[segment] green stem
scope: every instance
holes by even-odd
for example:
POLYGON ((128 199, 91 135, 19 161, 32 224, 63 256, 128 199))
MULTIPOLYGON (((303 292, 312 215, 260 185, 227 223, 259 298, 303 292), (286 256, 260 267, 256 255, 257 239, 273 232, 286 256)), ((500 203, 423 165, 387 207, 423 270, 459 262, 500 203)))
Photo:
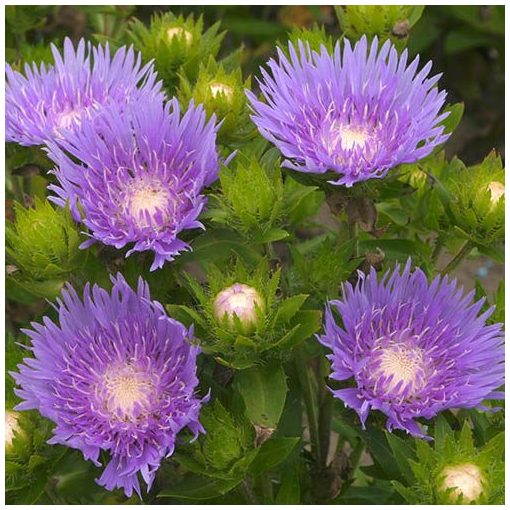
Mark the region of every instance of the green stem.
POLYGON ((274 500, 273 487, 271 479, 268 473, 266 473, 261 476, 261 483, 263 498, 263 504, 273 504, 274 500))
POLYGON ((432 255, 432 263, 436 263, 441 251, 444 244, 444 241, 441 235, 437 237, 432 255))
POLYGON ((333 397, 325 383, 325 379, 329 373, 330 367, 327 358, 323 357, 320 361, 319 368, 319 418, 318 422, 320 450, 320 457, 322 461, 322 467, 326 467, 330 443, 331 431, 331 424, 333 408, 333 397))
POLYGON ((318 407, 314 389, 311 370, 307 363, 305 352, 302 346, 296 350, 296 358, 297 370, 303 395, 307 416, 312 452, 318 466, 322 466, 321 457, 321 452, 319 434, 319 421, 317 411, 318 407))
POLYGON ((350 475, 350 479, 354 479, 354 474, 359 465, 362 455, 364 451, 364 442, 360 439, 356 445, 353 451, 350 456, 351 470, 350 475))
POLYGON ((467 240, 462 246, 458 253, 454 256, 441 272, 443 276, 453 271, 458 265, 471 251, 473 247, 471 241, 467 240))
POLYGON ((248 480, 243 480, 239 487, 240 487, 242 492, 249 504, 253 505, 257 505, 259 503, 253 491, 251 484, 248 480))

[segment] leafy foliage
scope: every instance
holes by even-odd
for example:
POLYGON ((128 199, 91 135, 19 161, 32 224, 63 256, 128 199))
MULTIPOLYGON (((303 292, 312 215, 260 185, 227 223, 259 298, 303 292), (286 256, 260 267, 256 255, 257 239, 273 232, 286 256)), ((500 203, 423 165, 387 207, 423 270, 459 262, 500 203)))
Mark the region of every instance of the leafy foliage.
MULTIPOLYGON (((354 283, 373 267, 380 272, 410 258, 430 276, 453 270, 467 257, 488 264, 504 263, 504 166, 496 150, 487 154, 486 146, 500 149, 504 43, 504 6, 496 6, 308 6, 157 6, 6 6, 6 59, 15 71, 25 72, 25 64, 53 63, 50 42, 61 48, 64 36, 91 38, 114 49, 132 43, 146 65, 152 59, 169 98, 176 95, 184 110, 192 100, 221 122, 217 146, 223 163, 218 181, 207 190, 208 202, 199 219, 206 229, 187 232, 182 237, 193 248, 152 274, 148 258, 139 253, 125 260, 124 252, 97 244, 84 250, 78 248, 87 238, 68 210, 52 207, 47 187, 55 183, 52 164, 43 148, 6 145, 6 265, 7 330, 5 349, 6 425, 13 434, 6 437, 6 499, 8 504, 313 504, 446 504, 470 502, 456 487, 445 488, 452 470, 480 478, 472 504, 503 504, 504 496, 504 403, 497 401, 492 408, 450 410, 422 423, 432 442, 385 430, 383 413, 372 412, 362 430, 356 413, 332 397, 330 389, 346 389, 351 381, 330 381, 327 353, 314 337, 321 330, 324 301, 341 296, 344 282, 354 283), (121 491, 108 492, 95 483, 99 470, 74 449, 48 444, 54 424, 34 411, 14 410, 20 402, 11 373, 28 353, 28 339, 17 332, 45 314, 53 320, 57 314, 44 300, 56 298, 67 280, 80 292, 87 281, 109 289, 110 275, 120 271, 133 287, 141 275, 149 284, 152 297, 166 308, 170 316, 191 327, 201 351, 198 364, 199 392, 210 397, 198 417, 206 433, 193 440, 189 432, 180 432, 173 456, 162 462, 150 493, 127 499, 121 491), (288 56, 288 42, 306 41, 312 50, 332 52, 336 42, 346 37, 353 44, 364 35, 395 44, 399 52, 420 53, 422 64, 432 57, 435 69, 445 71, 440 83, 458 102, 444 107, 449 114, 441 123, 451 140, 420 161, 397 166, 383 179, 373 179, 348 188, 331 186, 332 172, 312 176, 281 168, 282 154, 257 132, 247 104, 246 89, 260 93, 259 65, 276 55, 276 45, 288 56), (214 312, 217 295, 237 283, 250 287, 262 300, 254 306, 254 323, 214 312)), ((494 307, 489 324, 504 322, 505 296, 503 282, 497 288, 477 273, 475 299, 487 298, 481 311, 494 307)))

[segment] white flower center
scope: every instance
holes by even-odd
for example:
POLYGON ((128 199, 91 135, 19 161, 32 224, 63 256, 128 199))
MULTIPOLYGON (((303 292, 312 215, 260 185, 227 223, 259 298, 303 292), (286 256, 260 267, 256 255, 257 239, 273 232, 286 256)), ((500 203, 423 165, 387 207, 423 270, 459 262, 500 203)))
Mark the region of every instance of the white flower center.
POLYGON ((475 465, 470 463, 446 467, 443 471, 444 480, 442 487, 443 490, 454 489, 451 494, 451 499, 453 503, 461 494, 466 504, 475 501, 481 494, 483 490, 483 478, 479 468, 475 465))
POLYGON ((193 37, 192 33, 188 31, 181 27, 172 27, 167 30, 167 36, 170 41, 175 38, 184 38, 185 41, 187 45, 190 45, 192 41, 193 37))
POLYGON ((492 205, 496 205, 503 196, 504 196, 505 192, 505 186, 502 182, 493 181, 488 185, 488 189, 490 192, 492 205))
POLYGON ((63 130, 70 128, 74 124, 78 124, 84 112, 83 108, 74 108, 76 109, 71 109, 60 114, 57 119, 57 123, 56 132, 59 133, 63 130))
POLYGON ((128 213, 133 219, 138 227, 143 228, 149 226, 157 211, 162 211, 164 221, 168 220, 168 208, 171 197, 169 191, 165 189, 159 184, 139 183, 131 188, 127 194, 127 203, 124 205, 128 213))
POLYGON ((325 122, 320 138, 323 146, 331 157, 335 158, 342 162, 344 158, 343 152, 362 148, 365 158, 370 158, 372 151, 370 142, 371 135, 365 126, 359 125, 353 125, 346 123, 342 123, 339 119, 329 123, 325 122))
POLYGON ((390 393, 400 384, 399 392, 402 392, 405 388, 409 386, 409 395, 411 396, 421 389, 423 381, 418 377, 423 371, 423 357, 422 350, 418 348, 410 348, 401 344, 397 344, 382 349, 379 357, 380 363, 379 368, 375 375, 377 379, 382 376, 392 379, 387 382, 384 391, 390 393))
POLYGON ((18 421, 19 415, 16 411, 9 411, 5 410, 5 442, 6 446, 11 446, 14 438, 16 434, 20 429, 18 421))
POLYGON ((226 99, 230 101, 231 100, 233 95, 233 88, 225 84, 218 82, 214 82, 210 84, 209 88, 212 95, 215 98, 222 94, 226 97, 226 99))
POLYGON ((350 150, 357 147, 364 147, 369 138, 368 133, 362 129, 346 126, 340 129, 339 138, 339 142, 343 150, 350 150))
POLYGON ((153 390, 153 385, 151 381, 147 379, 147 373, 138 371, 132 365, 127 365, 123 367, 113 367, 106 371, 103 377, 103 382, 106 400, 105 401, 106 408, 111 412, 120 414, 122 418, 135 419, 135 406, 143 407, 148 404, 149 396, 153 390))

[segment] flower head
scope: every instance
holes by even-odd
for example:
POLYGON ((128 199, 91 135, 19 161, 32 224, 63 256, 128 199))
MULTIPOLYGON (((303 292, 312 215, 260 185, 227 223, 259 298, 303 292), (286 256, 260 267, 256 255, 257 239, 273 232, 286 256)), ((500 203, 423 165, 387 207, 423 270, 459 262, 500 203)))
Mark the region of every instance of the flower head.
POLYGON ((415 162, 431 153, 433 148, 447 140, 440 123, 448 114, 438 114, 445 101, 446 92, 438 92, 436 85, 441 75, 427 78, 432 66, 431 61, 417 74, 419 57, 407 66, 407 49, 400 56, 388 40, 380 48, 376 37, 369 48, 365 36, 353 47, 347 39, 342 53, 340 42, 336 45, 332 56, 322 45, 320 53, 311 50, 309 45, 299 41, 297 49, 289 42, 290 59, 279 49, 279 63, 271 59, 268 64, 273 76, 262 69, 261 91, 268 104, 258 100, 252 92, 246 91, 254 113, 252 118, 262 135, 277 146, 286 159, 283 165, 297 171, 322 174, 330 170, 338 174, 338 180, 333 183, 349 186, 357 182, 382 177, 397 164, 415 162))
POLYGON ((354 378, 354 386, 333 391, 334 395, 356 411, 364 424, 370 409, 379 410, 388 416, 387 429, 399 428, 419 437, 424 437, 415 419, 421 417, 429 419, 448 408, 468 408, 479 407, 483 400, 502 398, 502 392, 494 391, 504 383, 504 348, 501 324, 486 325, 485 322, 492 312, 492 308, 479 315, 484 300, 473 303, 474 291, 464 296, 454 281, 438 277, 429 285, 425 274, 419 269, 411 272, 409 261, 401 274, 399 266, 379 282, 374 269, 353 288, 349 283, 344 286, 342 299, 330 302, 326 311, 325 334, 319 337, 320 342, 333 351, 328 357, 332 362, 332 379, 344 381, 354 378), (332 309, 337 310, 342 320, 342 326, 336 324, 332 309))
POLYGON ((198 420, 202 402, 194 395, 198 381, 196 375, 196 359, 199 349, 187 343, 193 332, 168 316, 160 304, 151 300, 147 284, 140 278, 136 292, 131 289, 122 276, 112 277, 113 286, 111 294, 97 286, 86 285, 82 301, 70 285, 62 294, 62 299, 57 301, 59 325, 45 316, 43 324, 32 323, 33 330, 23 330, 30 337, 33 356, 18 366, 19 372, 12 374, 20 388, 16 392, 23 401, 16 410, 38 409, 41 414, 56 423, 50 442, 81 450, 85 458, 99 466, 100 451, 109 452, 110 459, 98 483, 110 490, 121 487, 129 497, 135 491, 140 494, 139 473, 150 488, 162 459, 172 454, 178 432, 187 426, 196 435, 203 430, 198 420))
POLYGON ((133 105, 123 108, 113 104, 91 119, 83 121, 80 131, 70 134, 58 144, 50 144, 49 154, 59 167, 54 171, 60 184, 50 187, 58 195, 52 200, 63 207, 68 199, 75 219, 80 220, 89 228, 92 239, 81 246, 85 247, 96 240, 120 249, 130 243, 135 243, 126 255, 139 251, 151 250, 156 254, 151 270, 161 267, 165 261, 171 261, 181 251, 190 247, 177 237, 184 229, 203 228, 197 219, 206 202, 206 197, 201 194, 202 190, 216 179, 218 170, 215 117, 207 123, 202 106, 194 107, 192 103, 182 117, 177 100, 173 99, 164 106, 160 101, 146 101, 143 106, 133 105))
POLYGON ((264 302, 258 291, 254 288, 244 284, 236 283, 222 291, 216 296, 213 306, 216 319, 220 321, 226 316, 229 323, 234 325, 234 316, 238 317, 242 324, 249 326, 254 324, 257 320, 257 310, 264 311, 264 302))
POLYGON ((121 47, 112 57, 108 45, 93 47, 82 39, 75 50, 70 39, 65 38, 63 56, 53 44, 52 51, 55 64, 47 67, 43 62, 39 69, 35 63, 25 66, 25 75, 12 69, 7 64, 6 105, 6 139, 26 146, 43 144, 50 140, 59 140, 66 131, 79 125, 84 118, 92 117, 107 104, 115 103, 122 105, 132 102, 141 102, 153 97, 163 100, 163 94, 152 64, 142 66, 140 53, 136 56, 132 48, 121 47))
POLYGON ((5 410, 5 447, 8 448, 12 447, 15 436, 22 432, 19 422, 19 413, 15 411, 9 410, 5 410))
POLYGON ((463 502, 470 503, 477 500, 483 491, 483 484, 484 480, 479 467, 470 463, 451 466, 446 466, 442 473, 443 482, 440 488, 444 491, 451 489, 450 498, 451 502, 455 503, 458 497, 461 496, 463 502))

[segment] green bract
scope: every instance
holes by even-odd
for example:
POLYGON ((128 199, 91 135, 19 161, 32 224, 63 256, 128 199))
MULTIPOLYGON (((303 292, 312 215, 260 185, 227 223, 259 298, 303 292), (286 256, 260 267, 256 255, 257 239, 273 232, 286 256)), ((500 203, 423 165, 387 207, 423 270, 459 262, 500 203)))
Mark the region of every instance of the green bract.
POLYGON ((203 104, 208 116, 215 114, 217 119, 222 122, 218 137, 221 142, 233 141, 246 138, 249 134, 253 134, 253 128, 250 123, 244 90, 252 85, 250 76, 244 83, 240 66, 230 72, 226 70, 222 64, 218 64, 211 55, 206 65, 200 65, 196 82, 192 83, 185 74, 182 74, 178 94, 181 103, 187 105, 190 100, 194 100, 195 104, 203 104))
POLYGON ((408 486, 398 481, 393 482, 397 490, 409 504, 450 504, 454 503, 503 504, 504 500, 504 432, 499 432, 481 447, 475 444, 469 422, 465 421, 461 431, 456 433, 450 427, 444 417, 440 417, 436 420, 433 446, 422 440, 416 440, 416 459, 408 459, 410 471, 403 470, 408 486))
POLYGON ((209 266, 207 276, 207 286, 203 287, 189 275, 186 276, 186 285, 196 302, 196 307, 181 305, 168 305, 168 311, 186 324, 194 323, 196 336, 204 352, 213 354, 218 362, 237 369, 246 368, 266 359, 284 359, 288 357, 293 346, 306 339, 320 328, 321 311, 313 310, 301 310, 308 296, 304 294, 283 298, 278 297, 280 277, 280 268, 271 273, 267 260, 263 258, 255 269, 247 269, 239 259, 230 272, 224 271, 213 265, 209 266), (215 313, 214 304, 219 293, 237 283, 246 285, 256 290, 263 300, 263 306, 255 308, 256 318, 254 323, 245 324, 235 315, 232 320, 226 316, 218 320, 215 313))
POLYGON ((183 450, 180 456, 181 463, 197 474, 202 474, 216 478, 235 479, 243 476, 248 464, 253 458, 255 434, 252 426, 245 418, 235 419, 217 399, 215 402, 204 408, 200 418, 201 423, 208 433, 200 437, 198 441, 183 450))
POLYGON ((6 250, 8 258, 13 266, 9 280, 24 287, 24 281, 31 293, 44 297, 52 297, 57 293, 67 276, 81 267, 87 258, 87 252, 79 249, 80 245, 84 240, 80 234, 76 225, 67 209, 55 208, 51 206, 49 202, 36 198, 34 207, 26 208, 16 202, 14 206, 16 222, 7 224, 6 233, 6 250))
POLYGON ((454 160, 450 165, 449 172, 444 184, 449 194, 449 199, 445 202, 446 217, 450 227, 457 236, 481 245, 491 247, 503 241, 505 223, 504 170, 501 159, 496 153, 492 151, 481 164, 467 168, 458 160, 454 160))
POLYGON ((339 22, 345 36, 350 39, 359 39, 362 35, 377 36, 383 40, 389 38, 393 43, 399 47, 404 47, 409 35, 410 28, 420 19, 424 6, 380 5, 343 5, 335 7, 339 22))
POLYGON ((127 34, 137 49, 141 51, 145 61, 155 59, 155 66, 167 89, 172 93, 177 89, 179 79, 177 75, 182 74, 192 80, 196 78, 200 64, 207 61, 210 56, 214 57, 218 54, 224 33, 218 33, 220 24, 219 22, 204 31, 202 15, 196 21, 191 14, 186 18, 168 12, 160 15, 154 14, 148 29, 141 21, 134 19, 127 34))

